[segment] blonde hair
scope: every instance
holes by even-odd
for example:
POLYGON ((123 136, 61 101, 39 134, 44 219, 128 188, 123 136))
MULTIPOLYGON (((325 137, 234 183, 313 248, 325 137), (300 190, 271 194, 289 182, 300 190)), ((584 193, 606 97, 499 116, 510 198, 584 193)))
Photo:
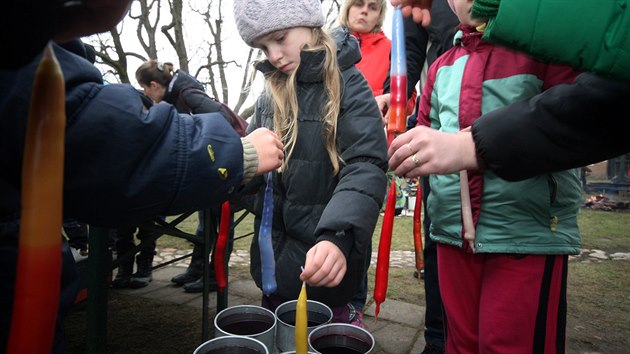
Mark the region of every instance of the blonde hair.
MULTIPOLYGON (((360 1, 368 1, 366 0, 345 0, 341 8, 339 13, 338 20, 339 24, 344 27, 349 29, 348 20, 350 8, 360 1)), ((382 26, 385 18, 387 7, 386 0, 377 0, 376 2, 379 7, 380 12, 378 20, 375 26, 370 33, 378 33, 382 31, 382 26)))
MULTIPOLYGON (((340 111, 341 89, 340 72, 336 55, 336 45, 333 39, 320 27, 314 27, 312 31, 313 40, 311 46, 302 50, 312 52, 325 50, 325 57, 322 67, 323 80, 328 102, 324 105, 322 122, 326 149, 333 167, 335 176, 340 171, 340 157, 336 147, 337 125, 338 116, 340 111)), ((266 76, 266 89, 270 94, 273 102, 274 122, 275 131, 280 137, 285 145, 287 151, 285 159, 280 169, 284 170, 290 159, 296 144, 298 136, 297 124, 299 109, 297 95, 296 68, 288 76, 279 70, 275 70, 266 76)))
POLYGON ((164 87, 168 86, 173 77, 174 69, 174 65, 169 62, 160 62, 154 59, 146 61, 136 70, 135 76, 138 83, 146 86, 150 86, 151 81, 155 81, 164 87))

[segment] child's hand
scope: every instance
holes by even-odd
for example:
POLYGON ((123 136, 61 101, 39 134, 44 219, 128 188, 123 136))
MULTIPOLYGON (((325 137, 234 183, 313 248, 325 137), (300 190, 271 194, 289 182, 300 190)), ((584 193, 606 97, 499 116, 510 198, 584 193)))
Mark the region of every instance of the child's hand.
POLYGON ((334 287, 340 284, 347 270, 346 259, 342 251, 330 241, 320 241, 307 252, 304 269, 300 276, 300 280, 304 281, 311 286, 317 286, 334 287))
POLYGON ((284 158, 283 144, 277 135, 267 128, 258 128, 243 138, 253 143, 258 156, 258 165, 256 175, 260 175, 280 167, 284 158))

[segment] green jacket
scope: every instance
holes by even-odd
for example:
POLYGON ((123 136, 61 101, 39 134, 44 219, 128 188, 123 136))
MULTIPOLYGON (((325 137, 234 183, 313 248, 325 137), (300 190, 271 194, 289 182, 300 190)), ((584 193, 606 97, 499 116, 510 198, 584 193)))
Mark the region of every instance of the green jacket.
POLYGON ((525 0, 476 0, 473 9, 473 15, 489 19, 483 39, 528 53, 542 60, 569 64, 581 71, 594 72, 602 76, 614 78, 630 82, 630 0, 525 0))
MULTIPOLYGON (((455 36, 455 45, 437 59, 429 69, 419 106, 418 123, 445 132, 455 132, 467 127, 480 116, 514 102, 536 95, 553 86, 574 81, 576 72, 566 65, 545 64, 521 53, 480 40, 481 34, 470 26, 460 26, 460 30, 455 36)), ((491 171, 469 171, 468 178, 473 218, 476 228, 475 253, 539 254, 580 254, 580 237, 577 220, 580 205, 581 189, 577 170, 573 169, 536 176, 517 182, 509 182, 497 176, 491 171)), ((462 228, 460 178, 459 174, 431 175, 427 206, 431 221, 430 238, 435 242, 467 249, 467 243, 462 242, 462 228)), ((538 141, 528 141, 533 147, 538 141)), ((519 160, 518 152, 513 158, 519 160)))

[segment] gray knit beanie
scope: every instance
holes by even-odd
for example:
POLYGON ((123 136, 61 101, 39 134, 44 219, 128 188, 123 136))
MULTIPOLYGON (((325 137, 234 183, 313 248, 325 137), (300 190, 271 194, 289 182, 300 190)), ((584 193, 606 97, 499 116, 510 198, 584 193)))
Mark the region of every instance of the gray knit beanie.
POLYGON ((242 38, 249 46, 253 46, 254 39, 278 30, 286 29, 296 27, 322 27, 325 22, 321 7, 320 0, 234 0, 234 16, 239 33, 242 38))

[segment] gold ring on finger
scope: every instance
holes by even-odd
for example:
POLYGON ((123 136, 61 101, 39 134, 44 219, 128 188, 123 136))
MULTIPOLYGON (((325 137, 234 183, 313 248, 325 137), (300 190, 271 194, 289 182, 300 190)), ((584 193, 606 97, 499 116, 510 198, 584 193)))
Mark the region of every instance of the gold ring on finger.
POLYGON ((417 154, 413 154, 411 157, 411 159, 414 163, 416 167, 418 167, 422 164, 421 163, 418 159, 416 155, 417 154))

